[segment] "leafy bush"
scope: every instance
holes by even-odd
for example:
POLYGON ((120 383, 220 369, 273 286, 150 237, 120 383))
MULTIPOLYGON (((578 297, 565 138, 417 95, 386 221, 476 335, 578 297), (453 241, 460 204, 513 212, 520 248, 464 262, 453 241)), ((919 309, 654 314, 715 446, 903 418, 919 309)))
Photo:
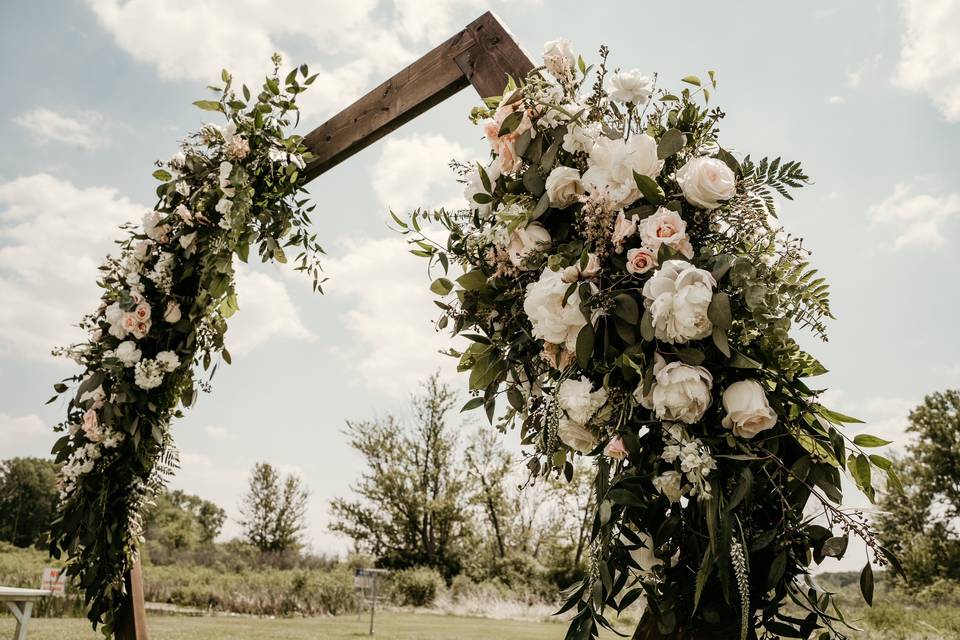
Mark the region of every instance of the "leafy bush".
POLYGON ((442 575, 434 569, 425 567, 417 567, 398 571, 392 575, 392 586, 393 596, 397 604, 416 607, 431 606, 436 598, 437 593, 445 584, 442 575))

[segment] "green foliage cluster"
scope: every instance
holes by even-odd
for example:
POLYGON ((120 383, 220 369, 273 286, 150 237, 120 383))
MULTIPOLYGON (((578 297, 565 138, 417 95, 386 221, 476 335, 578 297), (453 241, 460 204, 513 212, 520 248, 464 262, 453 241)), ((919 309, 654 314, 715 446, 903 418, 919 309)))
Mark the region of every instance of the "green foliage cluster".
POLYGON ((84 369, 54 386, 67 399, 66 420, 56 428, 63 433, 52 449, 62 467, 61 500, 52 531, 50 550, 56 557, 67 554, 67 570, 89 597, 89 619, 110 635, 124 594, 123 578, 139 545, 147 504, 164 486, 165 478, 178 464, 168 425, 206 389, 220 361, 232 361, 224 343, 228 320, 239 307, 235 284, 234 259, 247 262, 252 245, 262 260, 288 261, 287 251, 299 252, 290 259, 320 287, 319 246, 309 229, 311 208, 303 196, 301 171, 310 157, 299 136, 285 134, 298 117, 296 98, 316 79, 304 64, 281 79, 277 55, 274 70, 256 94, 245 85, 236 88, 231 75, 223 70, 221 86, 211 87, 218 98, 195 103, 200 109, 222 114, 228 123, 222 128, 208 125, 182 142, 180 156, 158 166, 153 175, 159 182, 154 210, 145 216, 143 229, 127 225, 119 257, 109 258, 101 270, 102 303, 97 311, 83 319, 82 326, 92 332, 89 342, 62 350, 84 369), (135 319, 128 331, 124 322, 135 319))
MULTIPOLYGON (((579 60, 579 72, 553 81, 539 68, 472 113, 474 120, 484 118, 497 163, 497 138, 511 137, 517 164, 499 162, 504 175, 492 175, 481 164, 474 170, 482 185, 465 211, 414 212, 406 222, 395 216, 399 232, 408 237, 412 253, 442 272, 430 285, 442 314, 436 325, 470 341, 466 350, 451 350, 475 395, 462 409, 480 409, 504 430, 518 425, 522 442, 536 451, 527 461, 531 476, 574 477, 574 460, 583 453, 595 459, 595 509, 588 523, 591 567, 588 576, 565 594, 564 610, 576 613, 567 638, 594 638, 619 613, 641 598, 648 605, 633 637, 643 639, 715 637, 844 638, 844 617, 831 596, 809 581, 809 564, 844 555, 851 536, 864 539, 871 557, 859 580, 865 601, 873 602, 873 566, 897 565, 893 553, 879 544, 862 513, 842 507, 841 477, 846 471, 872 501, 878 477, 896 483, 890 460, 868 450, 889 443, 869 435, 847 436, 842 425, 860 421, 827 409, 809 380, 827 370, 789 334, 794 326, 806 327, 825 339, 824 321, 831 317, 827 284, 809 264, 802 243, 773 224, 774 194, 786 197, 809 181, 799 162, 737 159, 719 143, 718 124, 725 114, 708 103, 717 78, 684 77, 686 88, 673 94, 660 88, 647 106, 608 100, 606 48, 587 97, 580 93, 594 69, 579 60), (704 338, 676 342, 657 335, 645 287, 652 274, 631 272, 612 235, 618 217, 642 222, 664 210, 680 215, 693 250, 689 253, 663 242, 655 254, 657 265, 684 259, 716 281, 708 313, 712 331, 704 338), (569 132, 592 129, 615 143, 649 135, 663 164, 651 176, 633 172, 640 197, 620 210, 604 211, 602 197, 552 203, 545 181, 558 169, 575 170, 585 185, 593 157, 566 144, 569 132), (664 456, 676 430, 641 401, 651 393, 660 363, 698 367, 711 378, 709 403, 700 417, 682 427, 715 464, 697 485, 684 484, 682 499, 670 499, 654 482, 661 472, 681 474, 680 464, 664 456), (523 306, 531 288, 546 271, 574 272, 560 306, 578 305, 584 320, 574 346, 543 343, 523 306), (736 436, 724 422, 723 390, 740 381, 757 382, 777 419, 775 426, 756 435, 736 436), (574 447, 557 434, 567 415, 555 396, 565 381, 581 379, 604 393, 604 407, 581 431, 595 440, 589 447, 574 447), (736 184, 734 194, 708 210, 690 199, 677 176, 687 163, 706 158, 726 166, 736 184), (550 240, 516 260, 505 240, 535 224, 550 240), (437 223, 448 232, 446 242, 434 242, 424 230, 437 223), (639 566, 636 555, 645 551, 656 557, 654 568, 639 566), (605 443, 627 450, 624 455, 603 455, 605 443), (798 602, 803 614, 788 616, 783 607, 798 602)), ((643 248, 631 237, 625 247, 643 248)))
POLYGON ((416 567, 397 571, 390 576, 390 581, 396 602, 402 606, 425 607, 432 605, 438 593, 445 585, 443 576, 434 569, 427 567, 416 567))
POLYGON ((49 528, 57 502, 56 478, 57 466, 48 459, 34 458, 13 458, 0 462, 0 541, 4 541, 20 547, 35 546, 45 546, 48 540, 49 528))

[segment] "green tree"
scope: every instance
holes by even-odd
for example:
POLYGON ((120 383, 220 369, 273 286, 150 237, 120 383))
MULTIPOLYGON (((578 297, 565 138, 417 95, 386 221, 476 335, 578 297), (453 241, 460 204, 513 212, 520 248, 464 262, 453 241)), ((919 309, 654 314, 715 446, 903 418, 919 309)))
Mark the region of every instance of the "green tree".
POLYGON ((301 532, 307 527, 305 521, 309 491, 297 475, 289 474, 283 479, 277 469, 268 463, 257 463, 252 471, 247 492, 242 499, 241 510, 242 518, 240 522, 246 539, 260 550, 266 552, 282 552, 300 547, 301 532))
POLYGON ((10 459, 0 462, 0 540, 9 542, 19 547, 40 546, 45 545, 58 497, 56 485, 57 466, 50 460, 38 458, 26 457, 10 459))
POLYGON ((948 390, 927 395, 923 402, 910 413, 907 431, 916 437, 907 448, 906 455, 895 461, 901 484, 891 484, 880 499, 876 524, 881 540, 899 558, 909 583, 916 585, 928 584, 938 578, 960 580, 960 539, 955 524, 960 516, 960 391, 948 390))
POLYGON ((226 512, 214 503, 179 490, 163 492, 155 498, 154 504, 146 514, 145 525, 145 535, 147 539, 155 541, 168 549, 193 549, 199 546, 212 543, 221 530, 226 518, 226 512))
POLYGON ((359 499, 336 498, 330 505, 334 521, 329 527, 352 538, 358 550, 376 555, 381 566, 400 568, 420 565, 433 566, 448 578, 459 572, 466 538, 469 532, 468 492, 466 479, 457 456, 457 438, 447 424, 446 417, 456 400, 455 393, 434 374, 425 382, 420 393, 412 398, 413 422, 404 426, 393 416, 361 422, 348 422, 346 431, 352 445, 365 459, 366 468, 359 482, 352 487, 359 499))

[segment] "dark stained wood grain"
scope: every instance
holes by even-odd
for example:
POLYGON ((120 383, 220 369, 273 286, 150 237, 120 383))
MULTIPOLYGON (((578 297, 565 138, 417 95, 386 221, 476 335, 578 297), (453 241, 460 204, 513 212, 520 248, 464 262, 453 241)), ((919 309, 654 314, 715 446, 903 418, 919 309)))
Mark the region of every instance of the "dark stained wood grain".
MULTIPOLYGON (((519 81, 536 65, 512 35, 493 13, 486 12, 453 36, 305 136, 304 141, 315 157, 304 170, 305 180, 311 180, 463 89, 472 85, 482 98, 500 95, 510 76, 519 81)), ((139 559, 126 578, 129 600, 121 612, 115 632, 117 640, 147 640, 143 583, 139 559)))
POLYGON ((309 181, 471 84, 483 98, 501 94, 509 75, 520 80, 534 67, 534 63, 494 14, 487 12, 456 34, 305 136, 305 144, 315 156, 304 171, 305 180, 309 181))

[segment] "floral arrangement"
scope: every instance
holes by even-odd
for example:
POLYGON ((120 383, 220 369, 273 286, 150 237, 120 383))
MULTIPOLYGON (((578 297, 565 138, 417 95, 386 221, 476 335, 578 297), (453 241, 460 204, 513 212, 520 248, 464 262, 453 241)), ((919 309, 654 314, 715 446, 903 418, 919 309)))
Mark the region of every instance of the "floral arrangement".
POLYGON ((725 113, 709 104, 716 77, 685 77, 683 91, 669 92, 638 70, 608 72, 606 47, 597 68, 587 67, 563 39, 546 44, 543 66, 472 112, 493 149, 489 165, 459 166, 469 207, 461 211, 414 212, 407 222, 394 217, 413 250, 445 273, 430 285, 443 312, 437 324, 470 341, 462 353, 451 349, 475 394, 463 410, 483 408, 492 422, 501 398, 501 429, 518 426, 531 475, 573 473, 575 456, 590 456, 595 461, 597 507, 592 527, 592 564, 587 578, 567 591, 562 610, 575 612, 567 638, 587 638, 612 625, 610 617, 641 599, 646 605, 633 638, 843 637, 843 618, 831 594, 820 591, 807 575, 810 562, 843 555, 851 535, 863 539, 873 557, 860 574, 863 597, 872 602, 874 565, 897 563, 876 540, 862 512, 842 507, 841 476, 845 471, 872 500, 880 476, 895 481, 889 460, 864 450, 888 443, 870 435, 845 436, 840 425, 858 421, 825 408, 808 381, 826 370, 789 335, 795 325, 825 339, 825 320, 831 317, 827 285, 808 264, 808 251, 777 224, 775 193, 786 198, 809 181, 799 163, 735 156, 719 144, 718 125, 725 113), (428 236, 429 224, 445 228, 447 240, 438 244, 428 236), (452 264, 464 270, 458 278, 448 272, 452 264), (801 614, 783 611, 789 600, 801 614))
POLYGON ((80 322, 90 340, 55 352, 73 358, 84 370, 54 386, 58 394, 70 393, 65 420, 55 428, 63 434, 52 448, 59 464, 60 511, 51 531, 51 554, 68 554, 67 572, 86 593, 89 619, 111 636, 126 594, 124 580, 142 541, 142 510, 178 462, 169 429, 170 421, 195 402, 198 390, 206 390, 220 360, 231 363, 225 340, 228 318, 239 308, 234 279, 234 258, 247 262, 251 245, 255 245, 262 260, 287 261, 285 248, 298 248, 296 268, 311 275, 315 291, 320 289, 319 246, 308 230, 310 209, 302 197, 301 171, 309 157, 300 137, 283 133, 297 114, 296 96, 315 80, 305 65, 293 70, 281 81, 278 73, 280 58, 275 56, 273 71, 256 97, 245 84, 238 94, 227 71, 222 74, 223 86, 212 88, 220 98, 195 102, 199 108, 225 115, 226 125, 209 124, 180 143, 181 150, 152 174, 160 181, 155 208, 145 214, 140 226, 126 225, 118 257, 107 257, 98 283, 103 291, 99 308, 80 322))

